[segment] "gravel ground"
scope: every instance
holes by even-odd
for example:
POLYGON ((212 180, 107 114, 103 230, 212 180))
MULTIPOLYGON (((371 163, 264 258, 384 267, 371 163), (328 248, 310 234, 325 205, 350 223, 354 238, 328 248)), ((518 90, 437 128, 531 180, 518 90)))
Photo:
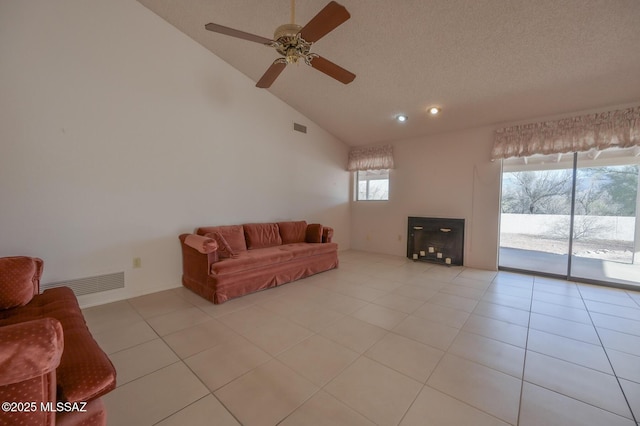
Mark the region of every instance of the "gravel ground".
MULTIPOLYGON (((634 244, 630 241, 606 240, 597 239, 583 240, 574 240, 573 249, 573 255, 581 257, 592 258, 632 264, 634 244)), ((542 251, 557 254, 565 254, 568 249, 568 241, 563 239, 547 238, 539 236, 520 234, 511 234, 502 233, 499 246, 504 247, 528 250, 542 251)))

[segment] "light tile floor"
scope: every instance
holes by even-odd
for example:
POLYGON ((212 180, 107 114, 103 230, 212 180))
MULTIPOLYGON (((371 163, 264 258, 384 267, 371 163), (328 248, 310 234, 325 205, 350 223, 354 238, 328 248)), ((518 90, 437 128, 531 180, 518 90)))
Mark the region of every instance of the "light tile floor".
POLYGON ((89 327, 118 370, 118 387, 105 397, 110 425, 403 425, 636 425, 640 417, 640 293, 509 273, 416 263, 403 258, 352 251, 340 252, 340 268, 215 306, 183 287, 83 310, 89 327))

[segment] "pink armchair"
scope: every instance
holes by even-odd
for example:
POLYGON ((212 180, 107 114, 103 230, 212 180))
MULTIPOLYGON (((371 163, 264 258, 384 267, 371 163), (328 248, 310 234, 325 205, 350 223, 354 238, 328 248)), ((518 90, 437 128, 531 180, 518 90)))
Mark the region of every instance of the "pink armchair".
POLYGON ((39 295, 39 284, 43 268, 43 261, 37 258, 23 257, 0 258, 0 405, 0 424, 56 425, 106 425, 106 411, 100 397, 115 388, 116 372, 108 357, 99 347, 89 332, 76 299, 71 290, 65 287, 46 290, 39 295))

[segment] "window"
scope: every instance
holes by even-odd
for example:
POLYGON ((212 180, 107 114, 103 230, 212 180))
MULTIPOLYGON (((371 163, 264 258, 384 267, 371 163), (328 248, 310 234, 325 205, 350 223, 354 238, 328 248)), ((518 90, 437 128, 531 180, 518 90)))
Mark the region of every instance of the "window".
POLYGON ((355 185, 354 192, 356 201, 371 200, 389 200, 389 170, 394 168, 393 151, 392 146, 388 145, 383 146, 378 146, 359 148, 354 148, 349 151, 347 170, 356 172, 354 176, 355 185))
POLYGON ((389 200, 389 169, 384 169, 382 170, 374 170, 356 171, 356 177, 357 185, 356 200, 360 201, 367 200, 389 200))

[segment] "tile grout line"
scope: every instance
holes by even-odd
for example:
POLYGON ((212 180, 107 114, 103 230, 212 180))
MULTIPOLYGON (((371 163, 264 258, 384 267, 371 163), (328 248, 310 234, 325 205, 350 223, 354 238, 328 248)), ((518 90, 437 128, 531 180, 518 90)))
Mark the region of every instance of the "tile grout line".
MULTIPOLYGON (((321 386, 318 386, 309 379, 297 372, 290 367, 280 361, 277 356, 294 346, 317 335, 323 337, 318 331, 312 330, 307 328, 312 334, 298 342, 282 350, 277 354, 273 355, 265 351, 270 357, 270 359, 260 364, 221 386, 217 389, 221 389, 239 378, 243 377, 269 362, 274 361, 280 362, 284 367, 290 370, 318 388, 315 392, 312 393, 293 410, 275 424, 279 424, 283 422, 317 394, 322 390, 335 399, 334 395, 328 392, 324 391, 324 388, 336 378, 340 374, 359 359, 364 356, 364 353, 360 354, 351 362, 347 365, 334 377, 326 383, 321 386)), ((214 391, 211 391, 195 372, 188 366, 184 360, 180 359, 185 365, 198 379, 205 387, 214 398, 216 398, 229 414, 240 424, 242 423, 223 402, 215 395, 214 391)), ((232 328, 227 326, 231 331, 235 333, 240 337, 255 345, 256 344, 252 342, 240 333, 232 328)), ((365 415, 356 410, 356 409, 345 404, 348 407, 365 418, 371 420, 365 415)), ((286 316, 269 311, 277 316, 287 320, 290 319, 286 316)), ((255 306, 259 306, 257 302, 252 304, 240 309, 240 310, 255 306)), ((300 325, 301 327, 306 328, 304 325, 300 325)), ((336 292, 329 290, 334 293, 341 294, 336 292)), ((264 351, 258 344, 257 346, 264 351)), ((337 341, 333 343, 339 344, 337 341)), ((183 407, 180 411, 187 407, 183 407)), ((351 316, 348 314, 344 316, 351 316)), ((237 311, 233 311, 232 313, 237 311)), ((227 325, 223 323, 223 325, 227 325)))
MULTIPOLYGON (((554 393, 601 410, 618 416, 630 420, 632 420, 620 414, 598 406, 592 403, 583 401, 575 397, 564 394, 557 390, 545 387, 536 383, 523 380, 535 386, 540 387, 554 393)), ((532 350, 530 351, 561 361, 572 364, 591 370, 611 376, 617 378, 615 371, 611 365, 614 374, 609 374, 593 368, 589 367, 570 361, 540 352, 532 350)), ((600 345, 594 345, 602 348, 605 354, 608 358, 606 351, 600 339, 600 345)), ((588 314, 588 310, 581 295, 580 299, 581 299, 585 308, 585 310, 588 314)), ((592 321, 592 325, 597 336, 597 330, 595 326, 592 321)), ((580 341, 581 340, 570 338, 572 337, 560 336, 569 339, 580 341)), ((559 317, 553 317, 555 318, 564 319, 559 317)), ((538 330, 538 331, 546 332, 542 330, 538 330)), ((572 321, 571 319, 566 321, 572 321)), ((611 361, 608 359, 609 363, 611 361)), ((633 415, 633 412, 630 413, 633 415)), ((626 403, 626 396, 625 401, 626 403)), ((583 323, 577 322, 583 324, 583 323)), ((623 394, 624 397, 624 391, 623 394)))
MULTIPOLYGON (((178 413, 190 406, 201 400, 209 395, 213 396, 236 421, 240 424, 242 424, 239 420, 217 397, 208 387, 203 381, 179 355, 175 351, 165 340, 163 335, 162 337, 148 322, 146 318, 142 318, 147 324, 158 336, 161 340, 175 355, 180 363, 183 364, 204 387, 208 392, 207 394, 174 412, 154 424, 157 424, 178 413)), ((183 300, 197 308, 206 314, 206 312, 202 311, 199 307, 178 295, 183 300)), ((239 335, 235 330, 229 329, 233 332, 239 335)), ((173 333, 166 334, 167 336, 173 333)), ((170 365, 176 364, 174 362, 170 365)))
MULTIPOLYGON (((543 387, 535 383, 524 380, 524 373, 523 375, 523 386, 525 381, 535 386, 538 386, 557 394, 577 401, 591 406, 600 410, 606 411, 621 417, 627 418, 619 414, 594 405, 580 400, 571 396, 566 395, 556 390, 543 387)), ((595 369, 591 367, 583 366, 567 360, 546 354, 542 352, 531 350, 533 352, 541 354, 561 361, 570 363, 578 365, 585 368, 603 373, 599 370, 595 369)), ((538 314, 540 315, 549 316, 553 318, 560 319, 568 321, 575 322, 579 324, 587 324, 576 321, 570 320, 563 318, 545 314, 538 314)), ((585 343, 589 343, 574 338, 560 335, 557 335, 564 338, 574 340, 585 343)), ((528 327, 527 336, 527 348, 528 346, 528 337, 529 331, 532 327, 528 327)), ((598 345, 594 344, 592 345, 600 347, 604 350, 604 346, 602 344, 598 345)), ((548 332, 544 330, 538 330, 539 331, 556 335, 554 333, 548 332)), ((612 374, 604 373, 616 377, 615 372, 612 374)), ((585 304, 581 297, 580 299, 584 306, 585 304)), ((593 326, 595 332, 595 327, 593 323, 591 325, 593 326)), ((532 304, 534 300, 534 297, 532 297, 532 304)), ((585 311, 589 310, 585 306, 585 311)), ((536 313, 531 311, 530 314, 536 313)), ((555 294, 554 292, 549 294, 555 294)), ((537 330, 535 328, 532 330, 537 330)), ((606 356, 606 350, 605 353, 606 356)))
MULTIPOLYGON (((151 373, 146 374, 128 383, 135 381, 154 373, 162 369, 175 364, 180 363, 186 367, 205 388, 208 392, 200 398, 181 408, 155 423, 157 424, 176 414, 199 401, 209 395, 213 396, 236 421, 240 424, 242 424, 239 420, 217 396, 208 387, 203 381, 179 355, 175 351, 164 339, 165 336, 161 336, 152 326, 147 320, 148 319, 141 316, 143 320, 154 332, 158 337, 174 354, 178 360, 151 373)), ((209 315, 199 307, 179 295, 178 295, 182 300, 192 305, 204 313, 209 315)), ((245 337, 236 331, 228 327, 231 331, 241 337, 245 337)), ((129 303, 134 310, 140 315, 140 314, 133 304, 129 303)), ((248 306, 246 307, 253 306, 253 304, 248 306)), ((212 319, 216 320, 215 318, 211 317, 212 319)), ((167 336, 171 334, 170 332, 167 336)))
MULTIPOLYGON (((463 404, 479 411, 501 422, 505 422, 504 420, 480 408, 474 406, 454 396, 441 391, 428 385, 427 383, 433 374, 440 364, 442 360, 449 352, 451 345, 451 343, 448 348, 442 352, 444 352, 442 356, 438 361, 424 382, 422 387, 405 412, 401 418, 400 422, 397 424, 401 424, 404 419, 408 413, 415 403, 421 392, 427 387, 438 392, 463 404)), ((411 340, 426 345, 426 346, 440 350, 440 349, 428 344, 420 342, 416 340, 406 337, 411 340)), ((466 323, 469 319, 472 313, 468 313, 470 314, 460 328, 458 328, 458 333, 460 332, 466 323)), ((446 283, 451 284, 453 283, 451 281, 460 275, 464 269, 462 269, 457 275, 452 278, 446 283)), ((460 356, 460 358, 464 359, 471 362, 478 363, 475 361, 469 360, 465 358, 460 356)), ((493 369, 492 367, 486 366, 483 364, 477 363, 482 366, 493 369)), ((488 291, 488 287, 486 288, 482 296, 488 291)), ((495 279, 495 277, 491 282, 492 284, 495 279)), ((459 355, 451 354, 454 356, 458 356, 459 355)), ((429 302, 428 299, 425 303, 429 302)), ((432 322, 434 321, 426 320, 432 322)), ((492 339, 487 337, 485 338, 492 339)))
MULTIPOLYGON (((424 389, 424 388, 428 386, 427 383, 440 364, 442 360, 448 352, 448 347, 447 349, 440 358, 423 383, 422 387, 418 392, 405 411, 397 424, 401 424, 402 422, 413 406, 418 398, 420 394, 424 389)), ((447 394, 444 394, 452 398, 456 399, 456 400, 461 402, 464 403, 464 402, 447 394)), ((428 300, 424 302, 422 306, 430 300, 428 300)), ((459 331, 463 328, 461 328, 457 330, 459 334, 459 331)), ((432 347, 434 347, 430 345, 426 346, 432 347)), ((416 341, 413 339, 409 339, 414 341, 416 341)), ((457 273, 456 277, 459 275, 457 273)), ((457 332, 456 335, 457 337, 457 332)))
MULTIPOLYGON (((321 391, 325 392, 333 398, 337 400, 335 396, 330 392, 323 390, 331 383, 343 372, 358 361, 358 359, 365 358, 373 362, 377 363, 398 373, 413 380, 416 379, 408 376, 404 373, 400 372, 393 368, 370 358, 365 355, 367 351, 371 349, 375 345, 386 336, 390 334, 394 334, 393 329, 389 330, 390 329, 385 329, 386 333, 384 336, 362 352, 351 362, 342 369, 341 369, 339 373, 335 375, 335 376, 320 387, 319 386, 319 390, 309 397, 309 400, 314 395, 321 391)), ((420 389, 416 394, 414 398, 409 405, 406 410, 401 417, 399 422, 400 424, 420 394, 426 383, 427 378, 420 389)), ((370 419, 366 414, 362 413, 355 408, 350 406, 345 403, 343 404, 362 416, 366 419, 370 421, 375 424, 377 424, 374 419, 370 419)), ((299 407, 290 413, 283 419, 278 423, 280 423, 295 412, 299 407)), ((359 309, 355 311, 345 315, 355 319, 359 319, 352 316, 353 313, 359 310, 359 309)), ((374 301, 364 301, 368 304, 375 304, 374 301)), ((337 344, 341 343, 335 342, 332 338, 324 337, 337 344)), ((386 291, 386 294, 390 294, 393 291, 386 291)), ((410 313, 402 312, 403 313, 407 314, 407 316, 411 315, 410 313)), ((315 333, 323 337, 319 332, 315 333)), ((393 310, 393 308, 387 308, 393 310)), ((363 306, 360 310, 365 307, 363 306)), ((306 402, 306 401, 302 403, 304 404, 306 402)), ((416 341, 411 339, 409 340, 416 341)), ((428 345, 426 346, 433 347, 428 345)), ((341 293, 335 292, 339 294, 341 293)), ((423 304, 427 302, 425 301, 423 304)), ((395 311, 400 312, 402 311, 395 311)), ((345 345, 340 344, 343 346, 345 345)), ((352 297, 354 296, 349 296, 352 297)), ((380 306, 382 305, 377 305, 380 306)), ((420 343, 422 342, 417 342, 420 343)), ((434 369, 435 371, 435 366, 434 369)))
POLYGON ((154 423, 153 424, 154 426, 159 424, 171 417, 177 413, 187 408, 208 397, 212 393, 209 393, 179 409, 178 411, 174 412, 154 423))
POLYGON ((577 284, 578 291, 583 301, 585 308, 593 326, 601 346, 602 347, 608 362, 614 374, 614 376, 627 405, 633 421, 637 424, 638 420, 635 415, 632 408, 628 398, 620 381, 620 379, 612 363, 607 350, 600 336, 598 329, 595 324, 591 315, 591 312, 588 307, 580 290, 580 286, 577 284))
POLYGON ((531 297, 529 309, 529 315, 526 334, 522 372, 519 403, 518 406, 518 413, 516 422, 516 426, 520 424, 520 418, 522 411, 523 397, 525 378, 526 363, 527 359, 528 346, 529 334, 531 327, 531 316, 533 304, 533 296, 535 289, 535 276, 531 287, 531 297))
MULTIPOLYGON (((346 365, 335 375, 323 385, 319 386, 312 382, 307 378, 294 370, 285 364, 284 365, 295 373, 298 374, 305 379, 311 382, 313 385, 319 388, 314 392, 297 407, 283 418, 276 424, 280 424, 293 414, 308 401, 320 392, 324 392, 336 400, 360 415, 364 418, 370 421, 375 424, 375 421, 359 411, 355 408, 337 399, 332 393, 325 390, 325 388, 337 378, 341 374, 363 357, 374 362, 379 363, 365 356, 365 353, 378 342, 384 338, 384 337, 392 332, 391 330, 385 329, 386 333, 383 337, 374 343, 366 349, 355 358, 351 362, 346 365)), ((329 338, 322 335, 319 331, 311 330, 313 334, 302 340, 307 340, 316 335, 324 338, 344 347, 344 345, 329 338)), ((368 301, 361 299, 368 304, 350 313, 343 316, 343 318, 348 316, 355 319, 359 319, 352 316, 353 313, 363 308, 368 305, 373 304, 373 301, 368 301)), ((392 369, 393 371, 397 371, 392 368, 380 363, 384 367, 392 369)), ((333 293, 341 294, 341 293, 330 290, 327 290, 333 293)), ((340 320, 338 319, 330 323, 332 324, 340 320)), ((417 397, 420 392, 416 393, 416 399, 417 397)), ((288 349, 279 352, 282 353, 288 349)), ((397 372, 400 374, 404 374, 405 373, 397 372)), ((353 349, 347 348, 348 349, 353 351, 353 349)), ((274 359, 278 360, 277 359, 274 355, 274 359)), ((386 294, 391 293, 387 291, 386 294)), ((352 297, 354 296, 346 295, 352 297)), ((296 345, 290 346, 292 347, 296 345)))

